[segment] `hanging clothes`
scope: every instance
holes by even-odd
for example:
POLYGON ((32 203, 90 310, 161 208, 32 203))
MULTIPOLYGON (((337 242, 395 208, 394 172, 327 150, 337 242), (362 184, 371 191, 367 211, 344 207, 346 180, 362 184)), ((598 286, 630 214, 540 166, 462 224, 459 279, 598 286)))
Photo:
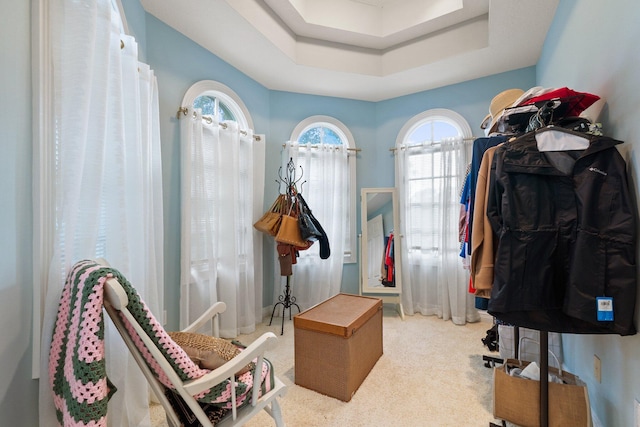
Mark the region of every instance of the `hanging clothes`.
POLYGON ((470 173, 471 163, 469 163, 467 169, 463 185, 460 191, 460 215, 458 224, 459 228, 458 232, 459 236, 460 249, 459 256, 461 256, 463 268, 468 269, 469 265, 469 256, 468 258, 469 250, 469 209, 471 201, 471 177, 470 173))
POLYGON ((389 237, 385 237, 385 249, 383 263, 383 269, 382 282, 383 286, 388 287, 395 287, 395 271, 394 248, 394 234, 390 233, 389 237))
MULTIPOLYGON (((472 150, 472 161, 469 166, 467 179, 465 183, 464 197, 466 217, 464 232, 464 255, 461 254, 464 260, 464 267, 472 271, 473 249, 474 245, 473 240, 473 225, 475 213, 476 197, 476 189, 483 156, 486 151, 505 141, 508 137, 504 135, 494 135, 494 136, 478 138, 473 141, 472 150)), ((475 278, 472 272, 469 279, 469 283, 468 292, 476 295, 476 308, 486 310, 488 304, 483 300, 489 297, 487 290, 490 286, 483 285, 481 292, 475 282, 475 278)))
POLYGON ((488 219, 498 239, 493 282, 488 312, 501 321, 538 330, 567 333, 611 333, 629 335, 637 333, 633 323, 637 285, 635 260, 637 232, 635 218, 636 208, 627 181, 625 161, 615 147, 622 142, 608 137, 585 134, 588 146, 585 150, 545 152, 539 150, 535 130, 497 148, 490 176, 490 193, 487 209, 488 219), (599 297, 603 297, 612 311, 600 318, 599 297))
POLYGON ((473 285, 473 291, 477 297, 486 298, 490 298, 494 275, 494 250, 496 237, 486 214, 486 207, 488 202, 490 185, 489 184, 489 177, 494 156, 498 146, 489 147, 484 153, 478 173, 473 216, 473 221, 474 225, 471 237, 472 246, 470 267, 471 275, 471 281, 473 285))
POLYGON ((470 242, 467 249, 469 255, 472 253, 473 241, 473 227, 476 198, 476 190, 479 173, 480 168, 484 154, 489 148, 494 147, 506 141, 508 137, 505 135, 496 135, 494 136, 478 138, 473 141, 472 152, 472 160, 469 172, 470 176, 469 183, 469 211, 468 231, 470 238, 470 242))

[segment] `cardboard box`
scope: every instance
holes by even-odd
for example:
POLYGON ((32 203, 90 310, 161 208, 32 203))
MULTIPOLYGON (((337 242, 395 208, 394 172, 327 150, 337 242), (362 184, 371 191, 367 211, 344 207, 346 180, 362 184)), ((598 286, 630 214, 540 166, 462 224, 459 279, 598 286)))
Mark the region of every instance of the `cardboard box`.
MULTIPOLYGON (((523 369, 530 363, 528 362, 508 358, 502 366, 494 368, 494 400, 493 415, 497 418, 525 427, 540 427, 540 382, 533 380, 508 375, 507 371, 515 367, 523 369)), ((563 370, 561 376, 558 369, 549 366, 549 373, 561 377, 565 384, 549 382, 548 387, 548 426, 553 427, 591 427, 591 417, 589 399, 586 385, 577 377, 563 370)))
POLYGON ((369 373, 383 352, 382 331, 382 300, 378 298, 360 296, 341 293, 299 314, 294 316, 295 370, 295 384, 305 387, 326 395, 348 402, 369 373))

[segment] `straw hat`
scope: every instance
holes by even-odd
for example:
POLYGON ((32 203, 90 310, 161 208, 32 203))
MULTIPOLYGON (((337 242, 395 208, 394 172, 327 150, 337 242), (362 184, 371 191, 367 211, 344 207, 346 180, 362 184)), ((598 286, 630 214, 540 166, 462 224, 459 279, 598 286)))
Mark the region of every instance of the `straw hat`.
POLYGON ((524 93, 524 91, 520 89, 515 88, 513 89, 508 89, 496 95, 491 101, 489 110, 490 112, 483 120, 481 126, 482 129, 488 128, 492 129, 505 109, 512 106, 524 93))

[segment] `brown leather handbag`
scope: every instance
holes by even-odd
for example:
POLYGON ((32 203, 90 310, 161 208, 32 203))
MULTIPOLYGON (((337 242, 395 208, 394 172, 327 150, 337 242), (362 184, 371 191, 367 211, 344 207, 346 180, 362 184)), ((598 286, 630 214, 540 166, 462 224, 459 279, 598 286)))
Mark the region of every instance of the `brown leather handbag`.
POLYGON ((284 194, 280 194, 276 199, 268 211, 264 213, 262 217, 252 225, 259 231, 274 236, 278 233, 281 221, 283 207, 286 201, 286 198, 284 194))
POLYGON ((310 243, 302 237, 298 221, 299 208, 296 200, 294 198, 289 208, 289 212, 286 214, 282 214, 281 223, 275 238, 276 242, 290 244, 297 247, 307 249, 310 245, 310 243))

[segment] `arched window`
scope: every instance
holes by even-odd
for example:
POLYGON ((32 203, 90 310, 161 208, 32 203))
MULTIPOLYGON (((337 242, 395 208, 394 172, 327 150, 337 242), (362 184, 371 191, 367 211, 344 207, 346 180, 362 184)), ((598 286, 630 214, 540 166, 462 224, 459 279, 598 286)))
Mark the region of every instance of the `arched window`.
POLYGON ((181 115, 181 275, 180 322, 183 327, 194 321, 215 301, 226 301, 229 315, 220 321, 220 336, 234 337, 242 330, 253 329, 262 308, 262 244, 257 244, 260 235, 252 226, 263 209, 265 148, 264 138, 253 134, 253 124, 247 108, 237 94, 221 83, 207 80, 195 83, 186 93, 180 108, 181 115))
POLYGON ((292 132, 290 140, 295 141, 302 145, 306 144, 313 145, 321 144, 338 145, 343 145, 350 149, 351 155, 348 156, 348 165, 349 169, 348 178, 343 182, 342 187, 347 198, 348 207, 346 215, 344 219, 346 223, 346 229, 344 247, 344 263, 355 263, 357 258, 357 248, 355 214, 356 214, 355 175, 355 141, 349 129, 341 121, 329 116, 317 115, 309 117, 298 124, 292 132))
POLYGON ((232 89, 221 83, 210 80, 204 80, 193 84, 185 94, 182 105, 183 107, 191 105, 195 109, 199 109, 203 116, 211 118, 217 122, 229 121, 233 121, 237 122, 240 129, 254 129, 251 117, 247 108, 241 99, 232 89))
POLYGON ((407 145, 413 145, 425 143, 430 144, 437 143, 445 138, 459 137, 464 138, 470 138, 472 135, 471 128, 465 119, 459 114, 451 110, 443 109, 430 109, 415 116, 406 123, 398 134, 397 142, 396 146, 407 145))
POLYGON ((460 238, 465 236, 465 220, 461 213, 462 190, 465 186, 468 166, 471 160, 471 130, 465 119, 454 111, 443 109, 432 109, 416 115, 405 124, 398 135, 396 143, 396 181, 399 192, 402 236, 403 281, 410 287, 411 292, 404 292, 411 299, 405 302, 405 308, 410 315, 417 311, 425 315, 435 314, 462 324, 467 320, 467 306, 470 295, 468 291, 468 276, 463 267, 463 263, 460 238), (456 296, 451 298, 440 298, 441 294, 456 296))
POLYGON ((336 144, 334 145, 345 144, 347 138, 342 130, 336 126, 326 123, 322 123, 312 122, 306 129, 302 131, 297 139, 297 142, 309 144, 336 144))
POLYGON ((227 120, 236 121, 236 117, 228 106, 215 95, 205 94, 207 95, 202 95, 195 99, 193 105, 195 109, 200 109, 204 116, 211 116, 220 122, 227 120))
MULTIPOLYGON (((470 143, 464 139, 471 136, 471 130, 465 119, 454 111, 443 109, 432 109, 416 115, 403 126, 397 138, 397 162, 396 166, 398 187, 400 191, 401 213, 406 215, 405 225, 407 229, 419 231, 407 234, 407 242, 411 242, 410 250, 439 253, 443 232, 453 232, 442 227, 441 219, 451 209, 457 209, 460 204, 460 193, 468 161, 470 161, 470 143)), ((451 239, 458 239, 455 235, 451 239)))

